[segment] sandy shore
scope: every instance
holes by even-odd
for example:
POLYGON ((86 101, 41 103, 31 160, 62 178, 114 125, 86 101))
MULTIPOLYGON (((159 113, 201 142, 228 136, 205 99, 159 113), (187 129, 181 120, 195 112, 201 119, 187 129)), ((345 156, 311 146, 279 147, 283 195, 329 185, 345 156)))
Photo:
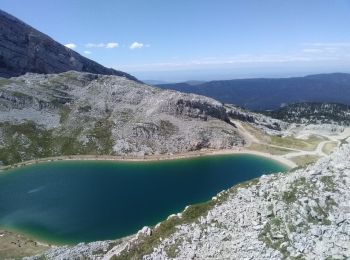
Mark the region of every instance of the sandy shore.
POLYGON ((270 154, 261 152, 248 150, 242 148, 240 149, 204 150, 182 153, 177 154, 157 155, 133 156, 119 156, 97 155, 82 155, 62 156, 43 158, 32 160, 27 161, 7 166, 2 167, 0 170, 4 170, 21 167, 34 164, 46 162, 59 161, 85 161, 83 160, 92 161, 125 161, 144 162, 151 161, 172 160, 190 158, 198 157, 203 156, 220 155, 239 154, 248 154, 260 156, 276 161, 290 168, 298 167, 293 161, 287 159, 280 156, 270 154))

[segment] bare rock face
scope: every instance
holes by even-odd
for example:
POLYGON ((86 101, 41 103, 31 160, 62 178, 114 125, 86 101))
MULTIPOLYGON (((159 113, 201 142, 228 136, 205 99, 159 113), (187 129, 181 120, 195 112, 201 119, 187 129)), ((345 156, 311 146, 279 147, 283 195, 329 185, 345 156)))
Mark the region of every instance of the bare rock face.
POLYGON ((231 119, 249 123, 253 125, 257 128, 266 133, 272 135, 281 135, 282 131, 286 130, 290 125, 290 124, 278 119, 272 118, 263 114, 259 113, 255 113, 237 106, 229 104, 224 104, 228 115, 231 119))
POLYGON ((192 94, 186 94, 174 91, 163 90, 133 81, 124 77, 101 75, 71 71, 66 73, 45 75, 29 73, 16 78, 0 79, 0 160, 5 165, 26 160, 44 157, 75 154, 137 156, 180 153, 208 148, 213 149, 228 149, 244 145, 244 140, 230 121, 225 108, 221 103, 209 98, 192 94))
POLYGON ((91 60, 84 57, 72 50, 55 41, 48 36, 40 32, 16 18, 0 10, 0 77, 12 77, 21 75, 27 72, 40 73, 59 73, 71 70, 108 75, 115 75, 125 77, 129 79, 136 80, 136 78, 126 73, 105 67, 91 60))

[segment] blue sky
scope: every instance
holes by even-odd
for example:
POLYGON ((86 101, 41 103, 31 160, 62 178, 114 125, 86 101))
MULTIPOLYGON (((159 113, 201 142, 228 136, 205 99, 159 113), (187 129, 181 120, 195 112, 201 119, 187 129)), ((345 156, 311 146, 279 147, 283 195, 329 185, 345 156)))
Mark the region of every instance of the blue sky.
POLYGON ((212 79, 246 77, 271 77, 301 75, 310 73, 344 71, 350 71, 350 0, 295 0, 291 1, 275 0, 180 0, 173 1, 159 0, 92 1, 62 0, 58 1, 48 0, 0 0, 0 8, 19 18, 63 44, 73 44, 74 50, 106 66, 126 71, 142 79, 155 79, 169 81, 196 79, 208 80, 212 79))

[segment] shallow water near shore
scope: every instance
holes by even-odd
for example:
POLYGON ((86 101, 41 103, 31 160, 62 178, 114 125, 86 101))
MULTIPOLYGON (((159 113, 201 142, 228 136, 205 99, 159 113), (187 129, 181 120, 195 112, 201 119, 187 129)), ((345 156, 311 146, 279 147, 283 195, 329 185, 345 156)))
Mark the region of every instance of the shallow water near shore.
POLYGON ((195 158, 164 161, 146 162, 76 161, 62 161, 42 163, 5 171, 0 176, 0 227, 21 232, 39 240, 59 244, 84 242, 120 238, 134 233, 145 225, 154 225, 165 219, 168 215, 182 211, 186 205, 206 201, 219 192, 241 182, 274 172, 287 171, 286 167, 275 161, 253 155, 221 155, 219 156, 206 156, 195 158))

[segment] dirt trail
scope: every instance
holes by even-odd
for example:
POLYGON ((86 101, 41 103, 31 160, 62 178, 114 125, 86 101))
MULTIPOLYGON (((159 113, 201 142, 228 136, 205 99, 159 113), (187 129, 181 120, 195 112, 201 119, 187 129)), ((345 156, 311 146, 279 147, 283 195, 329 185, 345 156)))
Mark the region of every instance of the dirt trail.
POLYGON ((250 146, 252 142, 253 143, 260 143, 262 142, 255 137, 255 136, 245 129, 241 123, 239 121, 235 120, 230 120, 230 122, 234 124, 237 128, 237 131, 244 137, 245 137, 247 144, 247 146, 250 146))
POLYGON ((315 131, 310 130, 308 135, 314 135, 326 139, 317 144, 317 145, 313 151, 309 151, 300 149, 293 148, 285 146, 269 144, 260 140, 253 134, 244 127, 241 123, 236 121, 231 121, 236 125, 238 130, 240 134, 246 138, 248 148, 252 143, 261 144, 274 148, 278 148, 291 151, 283 155, 275 155, 275 157, 279 157, 280 159, 284 159, 290 161, 291 163, 294 161, 290 160, 295 157, 311 155, 312 156, 316 156, 323 157, 329 155, 324 152, 324 148, 327 143, 337 142, 337 147, 341 146, 342 141, 350 137, 350 128, 345 128, 343 132, 336 134, 326 134, 315 131))

